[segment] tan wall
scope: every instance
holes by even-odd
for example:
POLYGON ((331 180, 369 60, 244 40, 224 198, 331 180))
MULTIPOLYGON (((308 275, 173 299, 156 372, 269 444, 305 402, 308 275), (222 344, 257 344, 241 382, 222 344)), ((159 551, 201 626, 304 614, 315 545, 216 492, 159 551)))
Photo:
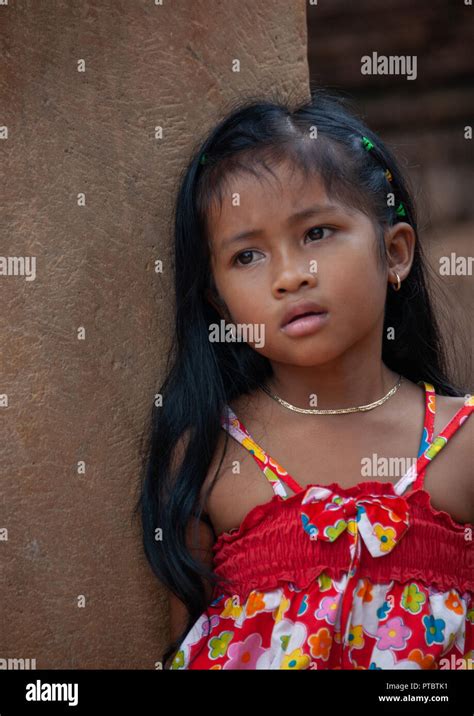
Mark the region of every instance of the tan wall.
POLYGON ((131 518, 140 470, 140 445, 151 401, 161 379, 171 326, 170 213, 177 176, 194 142, 238 94, 278 87, 284 92, 308 90, 305 1, 260 3, 257 12, 253 0, 149 2, 105 1, 39 3, 19 1, 0 8, 5 46, 0 87, 1 125, 8 126, 8 138, 1 142, 8 180, 3 185, 2 256, 36 256, 36 279, 30 282, 19 276, 1 277, 2 369, 0 393, 8 395, 8 406, 1 409, 2 432, 1 593, 0 658, 36 658, 36 668, 154 668, 168 636, 167 598, 148 568, 141 546, 139 524, 131 518), (156 258, 165 261, 163 276, 153 273, 156 258), (163 126, 163 140, 154 139, 155 126, 163 126), (234 58, 241 61, 241 72, 231 72, 234 58), (77 206, 80 192, 85 192, 86 206, 77 206), (85 461, 85 474, 78 474, 78 462, 85 461), (80 59, 84 59, 86 72, 77 72, 80 59), (85 329, 85 340, 77 339, 80 327, 85 329))

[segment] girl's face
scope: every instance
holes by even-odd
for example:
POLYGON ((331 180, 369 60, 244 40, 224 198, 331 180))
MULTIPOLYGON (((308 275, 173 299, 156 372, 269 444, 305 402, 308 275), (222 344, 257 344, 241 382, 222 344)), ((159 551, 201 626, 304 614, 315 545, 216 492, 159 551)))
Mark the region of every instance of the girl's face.
MULTIPOLYGON (((374 340, 381 342, 388 274, 378 263, 375 231, 369 218, 362 213, 329 200, 319 178, 304 180, 292 173, 286 164, 274 169, 282 185, 277 185, 271 176, 267 182, 248 175, 234 175, 230 180, 230 192, 224 200, 221 212, 214 206, 209 218, 213 277, 219 294, 227 308, 226 319, 236 324, 259 324, 260 336, 264 325, 264 341, 247 340, 254 349, 272 361, 301 366, 313 366, 327 362, 343 354, 356 344, 366 341, 372 345, 374 340), (282 328, 282 323, 289 308, 302 301, 314 301, 326 314, 316 327, 301 331, 282 328), (237 236, 252 231, 252 236, 237 236), (306 215, 294 216, 304 211, 306 215)), ((400 254, 407 259, 407 245, 400 254)), ((396 269, 400 275, 400 263, 396 263, 396 269)))

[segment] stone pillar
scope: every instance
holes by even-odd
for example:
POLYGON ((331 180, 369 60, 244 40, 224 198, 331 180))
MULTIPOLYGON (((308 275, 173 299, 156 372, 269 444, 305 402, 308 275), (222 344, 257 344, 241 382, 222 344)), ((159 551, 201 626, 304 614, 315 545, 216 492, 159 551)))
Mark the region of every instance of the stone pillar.
POLYGON ((306 5, 304 0, 261 2, 246 0, 103 1, 38 3, 32 0, 4 1, 0 6, 4 52, 0 88, 0 131, 3 168, 2 253, 12 272, 0 276, 2 340, 1 399, 3 500, 0 523, 1 599, 0 658, 35 659, 35 668, 156 668, 168 636, 167 598, 148 566, 142 551, 140 525, 131 515, 137 496, 150 404, 161 381, 172 327, 171 214, 177 177, 195 143, 236 97, 277 88, 284 93, 309 91, 306 49, 306 5), (163 274, 155 273, 155 260, 163 260, 163 274), (237 58, 241 71, 232 71, 237 58))

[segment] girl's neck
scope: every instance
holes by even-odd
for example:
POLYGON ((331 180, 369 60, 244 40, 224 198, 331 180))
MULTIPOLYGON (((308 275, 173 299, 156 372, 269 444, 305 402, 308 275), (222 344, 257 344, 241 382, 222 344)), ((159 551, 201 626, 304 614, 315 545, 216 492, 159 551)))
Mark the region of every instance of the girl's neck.
POLYGON ((398 382, 399 374, 389 369, 383 362, 371 365, 366 362, 350 366, 340 363, 337 367, 333 363, 312 367, 303 367, 272 363, 274 374, 266 383, 270 391, 294 406, 305 408, 333 409, 353 407, 371 403, 383 397, 398 382))

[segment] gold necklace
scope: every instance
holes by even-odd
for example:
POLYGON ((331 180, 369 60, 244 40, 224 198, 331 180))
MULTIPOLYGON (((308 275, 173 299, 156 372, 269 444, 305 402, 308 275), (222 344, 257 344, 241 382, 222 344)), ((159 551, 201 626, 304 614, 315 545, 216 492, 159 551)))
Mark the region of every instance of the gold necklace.
POLYGON ((283 406, 296 412, 307 414, 338 414, 355 412, 360 411, 368 411, 382 404, 392 396, 397 391, 401 384, 402 380, 402 375, 400 375, 397 384, 389 390, 389 392, 382 398, 372 403, 365 405, 348 408, 338 409, 304 409, 296 407, 274 394, 270 392, 266 386, 260 386, 263 391, 283 406))

